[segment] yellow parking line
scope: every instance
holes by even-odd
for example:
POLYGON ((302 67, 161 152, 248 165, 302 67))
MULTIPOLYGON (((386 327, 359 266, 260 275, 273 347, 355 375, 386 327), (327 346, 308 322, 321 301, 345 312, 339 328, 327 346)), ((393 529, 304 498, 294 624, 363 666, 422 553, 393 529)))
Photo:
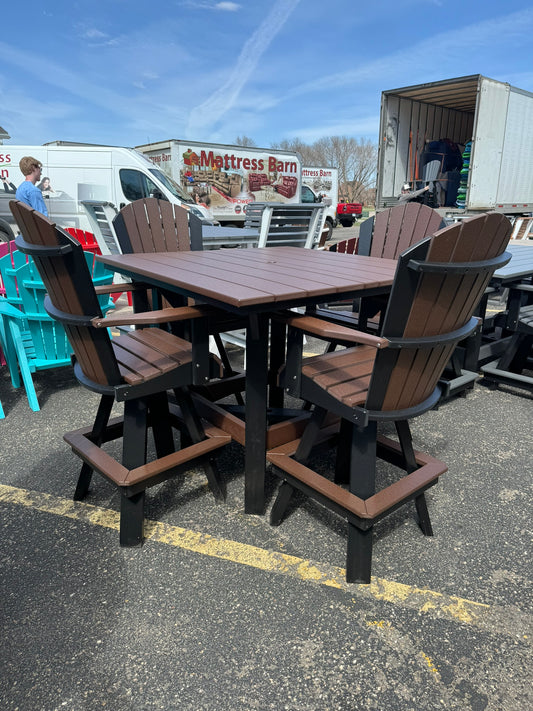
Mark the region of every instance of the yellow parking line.
MULTIPOLYGON (((147 520, 145 524, 145 537, 150 540, 265 571, 286 575, 302 580, 340 589, 350 593, 354 602, 361 597, 369 597, 425 613, 430 612, 436 616, 468 624, 490 628, 491 608, 487 605, 469 600, 374 577, 370 585, 347 585, 344 569, 269 550, 231 540, 219 538, 206 534, 163 523, 147 520)), ((119 512, 43 493, 0 484, 0 502, 23 506, 39 511, 57 515, 116 530, 119 530, 119 512)))

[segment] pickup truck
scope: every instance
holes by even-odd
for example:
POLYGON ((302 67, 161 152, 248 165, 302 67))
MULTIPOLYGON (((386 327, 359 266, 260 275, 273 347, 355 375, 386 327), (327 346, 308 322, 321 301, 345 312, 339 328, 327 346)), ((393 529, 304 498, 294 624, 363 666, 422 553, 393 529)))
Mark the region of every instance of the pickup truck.
POLYGON ((362 204, 357 203, 340 202, 337 206, 337 218, 339 223, 344 227, 352 227, 356 219, 362 216, 362 204))

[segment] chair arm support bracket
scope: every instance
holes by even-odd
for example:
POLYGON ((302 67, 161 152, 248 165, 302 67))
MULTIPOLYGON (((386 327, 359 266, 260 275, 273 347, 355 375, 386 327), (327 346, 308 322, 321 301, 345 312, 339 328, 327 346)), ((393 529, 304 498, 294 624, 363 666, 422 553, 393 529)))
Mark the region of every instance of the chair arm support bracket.
POLYGON ((279 317, 290 327, 295 328, 310 334, 318 336, 326 340, 342 341, 346 342, 372 346, 378 349, 386 348, 389 344, 389 340, 377 336, 339 325, 311 316, 295 314, 291 312, 286 314, 276 314, 275 318, 279 317))

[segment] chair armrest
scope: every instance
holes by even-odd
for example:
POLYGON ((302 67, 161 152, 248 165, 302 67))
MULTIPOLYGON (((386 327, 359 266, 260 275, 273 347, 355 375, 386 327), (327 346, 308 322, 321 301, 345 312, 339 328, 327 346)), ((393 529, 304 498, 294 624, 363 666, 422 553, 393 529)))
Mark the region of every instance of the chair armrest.
POLYGON ((351 343, 374 346, 379 349, 385 348, 390 343, 387 339, 329 322, 312 316, 295 314, 291 312, 286 312, 275 316, 281 318, 287 325, 318 337, 324 340, 351 343))
POLYGON ((96 317, 91 320, 91 324, 97 328, 104 328, 125 325, 152 325, 192 319, 208 316, 209 310, 198 307, 186 307, 169 308, 153 311, 134 313, 130 311, 115 315, 104 317, 96 317))
POLYGON ((8 301, 6 298, 2 297, 0 304, 0 317, 3 315, 22 321, 22 320, 26 319, 26 315, 21 311, 10 303, 8 301))
POLYGON ((121 283, 115 283, 103 285, 95 286, 95 290, 97 295, 109 293, 125 292, 129 292, 144 289, 148 289, 152 288, 150 285, 137 282, 135 284, 129 283, 121 283))

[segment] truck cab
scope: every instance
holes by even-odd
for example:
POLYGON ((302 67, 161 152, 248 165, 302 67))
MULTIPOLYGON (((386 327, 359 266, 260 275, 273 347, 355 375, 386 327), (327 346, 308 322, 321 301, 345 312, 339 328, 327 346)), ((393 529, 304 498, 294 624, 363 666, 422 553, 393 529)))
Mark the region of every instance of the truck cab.
POLYGON ((362 203, 339 202, 337 206, 337 216, 338 220, 343 227, 352 227, 356 219, 362 217, 362 203))

